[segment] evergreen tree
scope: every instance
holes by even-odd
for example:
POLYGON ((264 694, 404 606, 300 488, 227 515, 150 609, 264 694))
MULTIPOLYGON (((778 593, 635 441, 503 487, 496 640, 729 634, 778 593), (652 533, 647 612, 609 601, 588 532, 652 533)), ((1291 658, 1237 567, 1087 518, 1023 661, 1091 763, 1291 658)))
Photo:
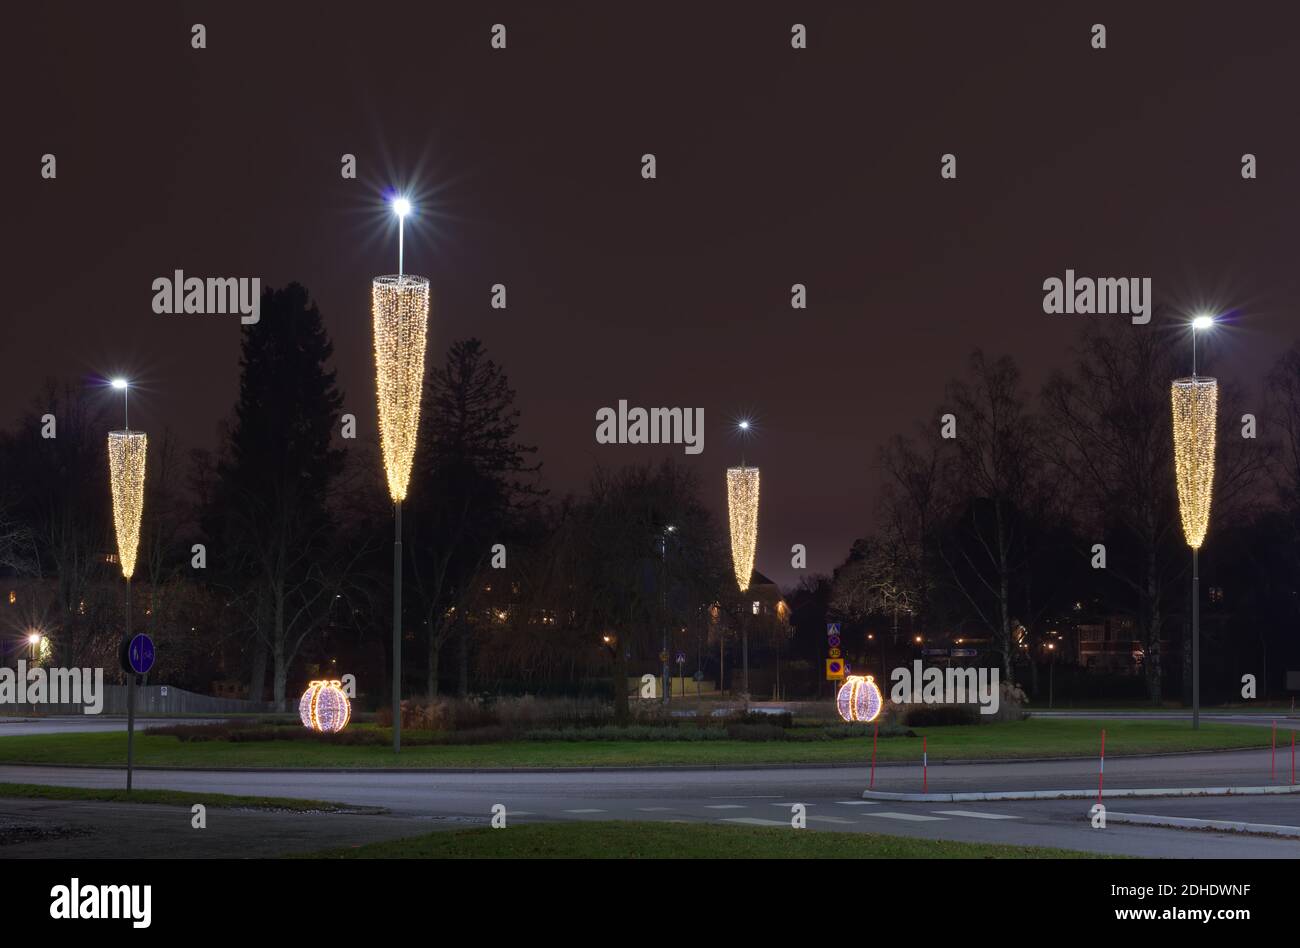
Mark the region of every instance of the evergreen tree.
POLYGON ((443 366, 433 371, 427 379, 416 472, 417 484, 407 505, 413 526, 410 561, 422 606, 427 648, 427 693, 431 699, 438 693, 440 651, 454 633, 459 639, 458 692, 467 692, 472 619, 468 608, 477 585, 486 582, 494 543, 508 544, 518 525, 520 516, 544 493, 535 483, 541 464, 530 461, 537 449, 516 441, 519 414, 505 373, 487 356, 481 340, 472 338, 452 343, 443 366))
POLYGON ((261 298, 261 319, 247 328, 242 342, 240 391, 233 424, 226 437, 204 523, 211 540, 210 563, 236 589, 250 619, 252 652, 250 699, 261 700, 268 655, 273 665, 274 699, 278 707, 285 707, 287 671, 305 637, 318 628, 328 607, 332 523, 328 503, 331 482, 342 469, 343 451, 330 446, 342 405, 333 370, 326 367, 334 350, 319 313, 304 287, 294 282, 282 290, 266 289, 261 298))

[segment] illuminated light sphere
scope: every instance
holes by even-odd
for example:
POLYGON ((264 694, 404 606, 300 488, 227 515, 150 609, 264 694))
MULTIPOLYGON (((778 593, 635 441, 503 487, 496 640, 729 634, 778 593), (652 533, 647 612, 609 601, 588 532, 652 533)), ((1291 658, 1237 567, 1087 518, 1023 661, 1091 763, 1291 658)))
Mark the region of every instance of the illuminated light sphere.
POLYGON ((1199 315, 1194 318, 1192 322, 1192 328, 1197 331, 1209 329, 1214 325, 1214 317, 1207 315, 1199 315))
POLYGON ((299 703, 300 718, 304 726, 314 731, 322 733, 336 733, 342 731, 350 721, 351 707, 340 680, 319 680, 310 682, 299 703))
POLYGON ((398 197, 392 203, 392 207, 397 216, 403 218, 409 214, 411 210, 411 205, 408 199, 402 197, 398 197))
POLYGON ((1215 462, 1217 403, 1217 380, 1210 377, 1194 376, 1174 380, 1171 389, 1176 480, 1183 530, 1187 544, 1195 550, 1202 546, 1209 522, 1215 462))
POLYGON ((147 437, 144 432, 131 430, 111 431, 108 436, 108 452, 113 510, 119 560, 124 578, 129 580, 133 574, 137 555, 143 504, 147 448, 147 437))
POLYGON ((884 705, 882 693, 871 676, 861 676, 853 675, 846 678, 837 693, 836 702, 838 713, 845 722, 873 722, 879 715, 884 705))
POLYGON ((116 378, 111 381, 111 385, 114 389, 121 390, 128 388, 128 383, 126 379, 116 378))
POLYGON ((727 469, 728 506, 731 544, 734 570, 740 592, 745 593, 750 586, 753 570, 756 548, 760 474, 757 467, 742 466, 727 469))
POLYGON ((389 275, 375 278, 372 284, 372 307, 378 402, 382 449, 390 496, 397 503, 405 498, 416 447, 421 408, 429 303, 429 281, 423 277, 408 275, 389 275))

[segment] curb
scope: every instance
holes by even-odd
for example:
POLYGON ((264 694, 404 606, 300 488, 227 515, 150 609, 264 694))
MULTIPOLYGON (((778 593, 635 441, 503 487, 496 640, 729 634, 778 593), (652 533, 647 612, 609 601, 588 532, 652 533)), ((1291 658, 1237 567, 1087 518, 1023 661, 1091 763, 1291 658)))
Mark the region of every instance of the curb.
MULTIPOLYGON (((709 771, 870 769, 868 761, 815 762, 624 765, 592 765, 557 767, 250 767, 134 765, 138 771, 248 773, 422 773, 426 774, 561 773, 676 771, 709 771)), ((1096 760, 1096 754, 1042 757, 962 758, 936 760, 933 766, 1006 765, 1096 760)), ((1134 754, 1114 753, 1112 759, 1132 760, 1239 753, 1268 749, 1269 745, 1134 754)), ((0 761, 0 767, 52 768, 126 771, 123 764, 42 762, 25 761, 0 761)), ((876 769, 918 767, 917 761, 911 760, 877 761, 876 769)))
POLYGON ((1300 827, 1283 825, 1249 823, 1237 821, 1182 817, 1107 812, 1106 818, 1108 822, 1168 827, 1172 828, 1226 831, 1249 834, 1294 837, 1300 838, 1300 827))
MULTIPOLYGON (((1078 790, 1001 791, 936 793, 907 793, 867 790, 863 791, 862 798, 869 800, 888 800, 902 802, 964 802, 1030 800, 1095 799, 1099 792, 1090 789, 1078 790)), ((1101 792, 1101 798, 1229 796, 1300 793, 1300 784, 1274 786, 1240 787, 1165 788, 1112 789, 1101 792)))

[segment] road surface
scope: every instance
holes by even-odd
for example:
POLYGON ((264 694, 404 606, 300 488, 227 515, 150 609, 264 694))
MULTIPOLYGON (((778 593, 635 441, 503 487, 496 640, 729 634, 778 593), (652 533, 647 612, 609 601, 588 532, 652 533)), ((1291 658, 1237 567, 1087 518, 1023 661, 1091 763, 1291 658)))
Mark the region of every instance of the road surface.
MULTIPOLYGON (((876 832, 925 838, 1047 846, 1135 856, 1203 858, 1295 858, 1300 856, 1300 839, 1115 824, 1095 830, 1087 819, 1092 800, 979 803, 903 803, 860 799, 870 775, 866 768, 801 768, 730 770, 629 770, 558 772, 462 773, 136 770, 136 787, 312 798, 389 808, 386 816, 313 816, 209 810, 209 828, 220 825, 225 836, 189 830, 189 811, 163 808, 158 832, 133 844, 143 856, 166 850, 167 840, 174 840, 173 853, 198 856, 242 846, 246 855, 272 855, 268 848, 298 851, 313 838, 325 846, 422 833, 444 825, 486 825, 494 803, 504 804, 511 820, 670 820, 789 827, 794 803, 805 804, 809 829, 842 832, 876 832), (333 834, 318 827, 338 826, 333 834)), ((1146 758, 1118 758, 1107 762, 1106 786, 1212 786, 1237 781, 1268 785, 1268 752, 1250 751, 1146 758)), ((930 790, 1095 787, 1096 760, 1065 760, 991 764, 948 764, 930 768, 930 790)), ((1171 798, 1106 801, 1109 808, 1127 813, 1166 814, 1300 827, 1300 795, 1261 797, 1171 798)), ((125 777, 119 769, 0 766, 0 781, 120 788, 125 777)), ((5 847, 4 855, 96 855, 93 837, 5 847)), ((877 789, 919 789, 919 769, 908 765, 877 768, 877 789)), ((47 818, 86 819, 92 812, 47 802, 47 818)), ((31 816, 31 801, 0 800, 0 815, 31 816)), ((116 805, 100 812, 117 814, 133 805, 116 805)), ((116 845, 106 855, 132 855, 116 845)))

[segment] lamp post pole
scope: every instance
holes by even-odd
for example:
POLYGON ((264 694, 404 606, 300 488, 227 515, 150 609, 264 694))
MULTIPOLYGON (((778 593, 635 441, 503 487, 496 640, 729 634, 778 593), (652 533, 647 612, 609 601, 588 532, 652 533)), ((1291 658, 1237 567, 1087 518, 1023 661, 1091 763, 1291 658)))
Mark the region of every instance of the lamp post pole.
POLYGON ((1192 668, 1193 730, 1199 729, 1200 707, 1200 632, 1199 609, 1199 548, 1192 548, 1192 668))
POLYGON ((1197 334, 1213 327, 1216 321, 1209 315, 1198 315, 1191 322, 1193 372, 1191 378, 1175 380, 1171 391, 1173 400, 1176 476, 1185 537, 1192 552, 1191 616, 1192 680, 1192 727, 1198 731, 1200 720, 1200 628, 1199 551, 1208 527, 1213 484, 1217 405, 1217 380, 1199 376, 1197 362, 1197 334))
POLYGON ((400 703, 401 681, 401 644, 402 590, 402 501, 397 499, 394 506, 394 548, 393 639, 392 705, 393 723, 393 749, 395 754, 400 753, 401 731, 401 714, 400 703))
POLYGON ((399 274, 377 277, 372 281, 372 307, 381 443, 394 519, 393 571, 392 706, 393 752, 399 754, 401 746, 402 633, 402 508, 409 484, 419 429, 429 306, 429 280, 419 276, 406 277, 404 269, 404 218, 413 211, 407 198, 396 195, 390 204, 399 224, 399 274))
POLYGON ((672 531, 672 526, 667 526, 661 534, 661 603, 662 641, 661 654, 663 695, 662 702, 665 706, 669 703, 671 686, 668 647, 668 619, 666 577, 666 547, 668 533, 672 531))

